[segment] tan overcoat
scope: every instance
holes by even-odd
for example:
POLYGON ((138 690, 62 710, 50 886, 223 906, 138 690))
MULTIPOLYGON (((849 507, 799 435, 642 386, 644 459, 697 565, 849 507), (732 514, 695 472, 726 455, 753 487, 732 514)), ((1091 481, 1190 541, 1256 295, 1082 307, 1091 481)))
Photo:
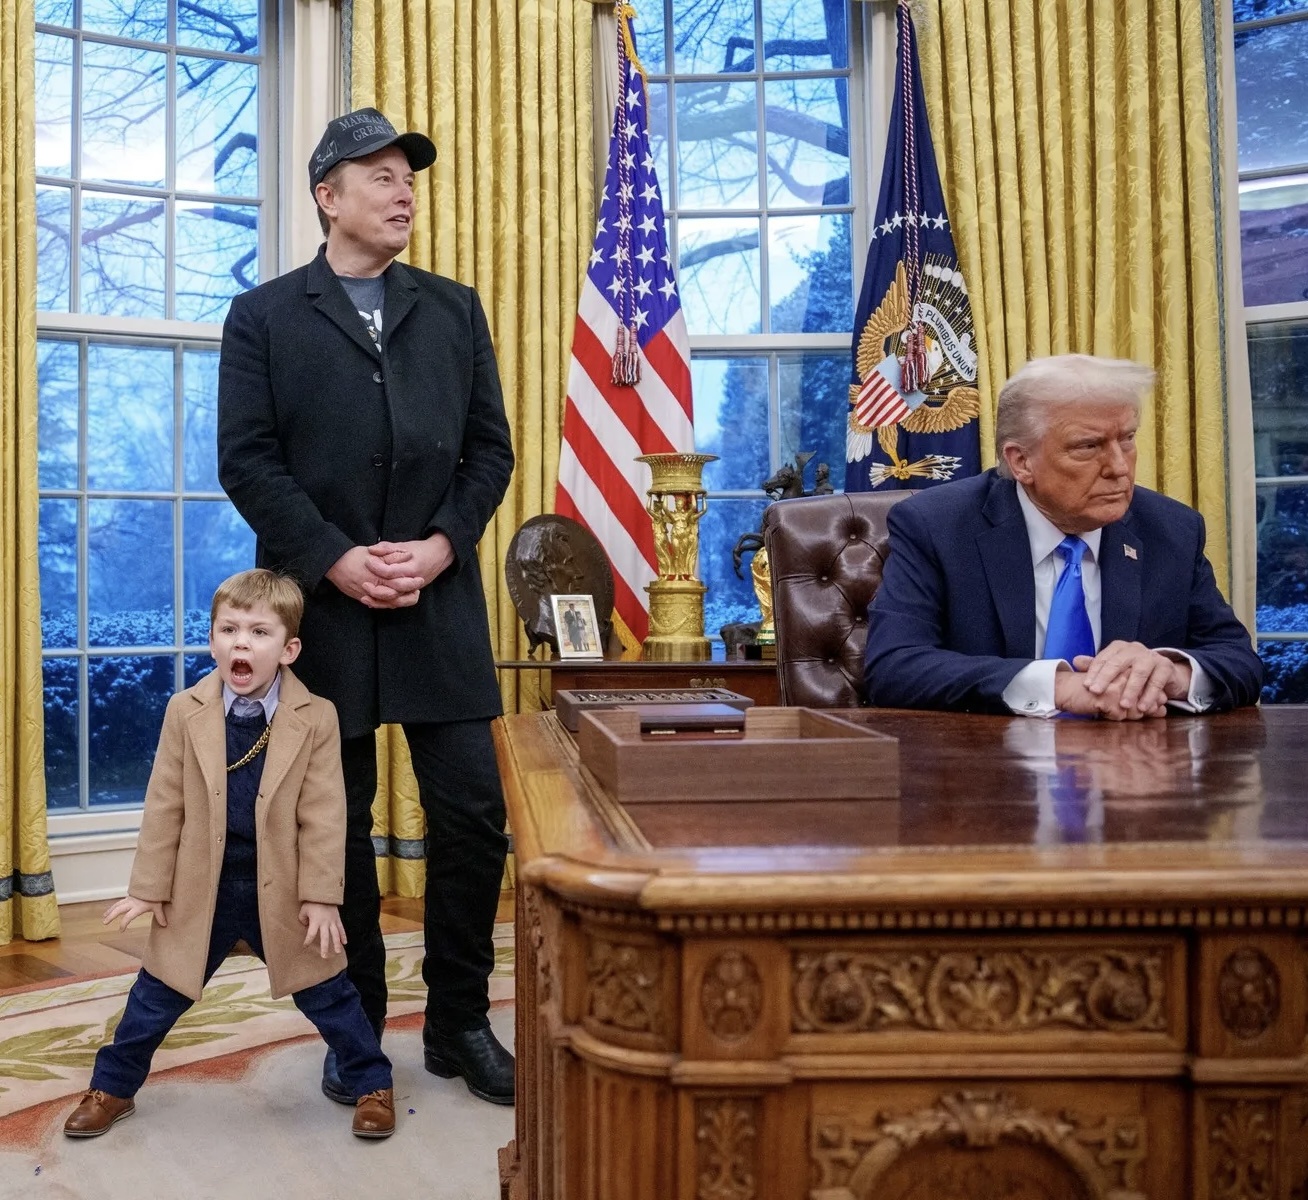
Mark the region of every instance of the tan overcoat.
MULTIPOLYGON (((273 998, 284 996, 330 978, 346 966, 343 952, 321 959, 316 945, 306 949, 298 912, 302 901, 339 905, 342 899, 346 810, 337 715, 331 702, 310 693, 289 669, 282 666, 279 702, 274 714, 255 811, 260 926, 273 998)), ((227 831, 226 729, 221 680, 216 670, 169 701, 148 788, 129 892, 136 899, 163 902, 168 925, 151 928, 143 966, 167 985, 196 1001, 201 994, 227 831)))

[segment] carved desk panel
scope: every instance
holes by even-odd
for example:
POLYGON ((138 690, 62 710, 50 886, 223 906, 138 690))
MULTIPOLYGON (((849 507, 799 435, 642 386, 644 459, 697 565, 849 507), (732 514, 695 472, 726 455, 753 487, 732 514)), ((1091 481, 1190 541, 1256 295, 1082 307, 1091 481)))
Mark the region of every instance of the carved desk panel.
POLYGON ((523 1200, 1247 1200, 1308 1200, 1308 788, 1308 709, 1271 709, 1125 726, 866 711, 851 716, 900 739, 901 787, 896 800, 618 806, 579 764, 574 743, 550 713, 504 718, 495 731, 518 857, 517 1136, 501 1155, 505 1195, 523 1200))

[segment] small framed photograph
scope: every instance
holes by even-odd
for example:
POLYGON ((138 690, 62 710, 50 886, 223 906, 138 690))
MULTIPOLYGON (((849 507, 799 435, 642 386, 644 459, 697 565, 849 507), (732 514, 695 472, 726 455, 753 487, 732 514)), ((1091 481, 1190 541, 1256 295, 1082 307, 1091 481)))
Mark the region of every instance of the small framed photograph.
POLYGON ((592 596, 588 594, 552 594, 551 603, 558 643, 558 651, 560 659, 599 659, 604 656, 592 596))

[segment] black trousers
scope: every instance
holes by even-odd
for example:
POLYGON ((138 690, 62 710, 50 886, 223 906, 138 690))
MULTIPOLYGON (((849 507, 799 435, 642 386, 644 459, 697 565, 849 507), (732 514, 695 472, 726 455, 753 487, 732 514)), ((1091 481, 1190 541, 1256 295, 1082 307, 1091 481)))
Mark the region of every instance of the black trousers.
MULTIPOLYGON (((492 936, 507 850, 504 802, 487 719, 452 723, 403 725, 426 821, 425 955, 422 974, 428 990, 426 1017, 439 1030, 453 1032, 484 1027, 488 1022, 488 980, 494 965, 492 936)), ((378 1031, 386 1012, 385 950, 379 926, 380 908, 371 809, 377 786, 377 759, 373 734, 341 742, 347 802, 347 829, 344 899, 339 911, 347 934, 347 973, 359 993, 368 1019, 378 1031)))

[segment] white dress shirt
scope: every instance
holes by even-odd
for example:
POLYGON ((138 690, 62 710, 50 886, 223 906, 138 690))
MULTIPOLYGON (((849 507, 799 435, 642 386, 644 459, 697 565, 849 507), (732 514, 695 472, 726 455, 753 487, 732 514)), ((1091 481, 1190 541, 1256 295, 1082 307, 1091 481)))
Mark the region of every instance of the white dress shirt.
MULTIPOLYGON (((1055 551, 1066 535, 1037 509, 1021 484, 1015 488, 1025 523, 1032 556, 1035 591, 1035 660, 1018 672, 1001 696, 1004 702, 1015 714, 1045 718, 1059 715, 1054 703, 1056 671, 1066 662, 1060 659, 1043 659, 1049 614, 1054 590, 1065 560, 1055 551)), ((1086 608, 1097 651, 1102 647, 1102 585, 1099 562, 1102 533, 1101 528, 1079 535, 1088 548, 1081 565, 1086 608)), ((1185 701, 1168 701, 1173 707, 1196 713, 1211 707, 1214 689, 1202 668, 1188 653, 1170 648, 1157 648, 1158 652, 1168 657, 1189 662, 1192 669, 1189 693, 1185 701)))
MULTIPOLYGON (((248 702, 261 705, 264 710, 266 721, 271 722, 279 702, 280 674, 279 670, 264 696, 253 700, 248 697, 240 697, 248 702)), ((222 689, 225 716, 229 714, 238 695, 224 681, 222 689)))

